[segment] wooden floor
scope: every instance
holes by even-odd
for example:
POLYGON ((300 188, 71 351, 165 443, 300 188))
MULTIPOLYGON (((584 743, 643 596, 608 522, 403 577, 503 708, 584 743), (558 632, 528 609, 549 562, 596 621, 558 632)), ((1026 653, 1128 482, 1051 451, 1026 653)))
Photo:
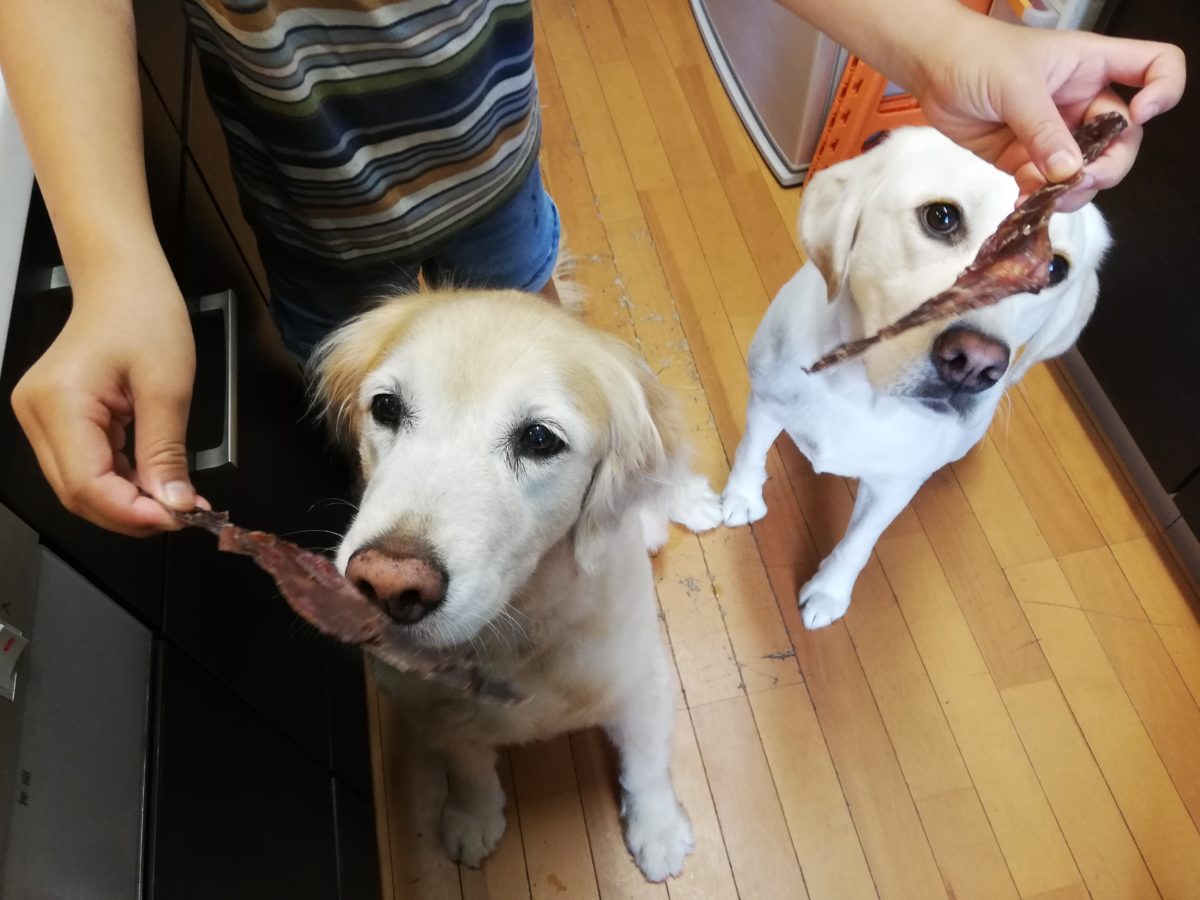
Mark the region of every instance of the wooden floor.
MULTIPOLYGON (((644 883, 621 844, 611 752, 598 731, 511 751, 501 762, 509 797, 509 829, 499 851, 481 871, 461 870, 442 856, 435 836, 442 777, 414 750, 385 703, 373 696, 378 805, 385 881, 393 898, 771 898, 1200 897, 1200 635, 1195 592, 1176 566, 1138 497, 1057 366, 1036 368, 1005 404, 988 438, 966 460, 938 474, 887 533, 860 579, 848 617, 817 633, 802 629, 796 593, 840 535, 852 502, 852 483, 815 475, 785 437, 770 455, 767 518, 753 528, 675 535, 656 561, 659 598, 679 680, 673 776, 695 827, 696 848, 681 877, 663 886, 644 883)), ((799 192, 779 189, 749 143, 717 79, 684 0, 537 0, 537 59, 545 121, 543 172, 562 214, 595 324, 637 344, 662 378, 684 396, 705 470, 719 490, 740 436, 748 387, 744 355, 772 293, 801 265, 793 230, 799 192)))

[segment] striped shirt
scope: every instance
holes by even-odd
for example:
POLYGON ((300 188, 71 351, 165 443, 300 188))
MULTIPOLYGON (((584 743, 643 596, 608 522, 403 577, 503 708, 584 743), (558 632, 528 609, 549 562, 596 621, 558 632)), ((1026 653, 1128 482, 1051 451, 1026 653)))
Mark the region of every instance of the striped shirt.
POLYGON ((540 137, 530 0, 184 0, 211 102, 224 129, 244 214, 256 233, 264 257, 304 260, 334 271, 351 272, 421 258, 444 239, 481 220, 511 197, 535 163, 540 137))

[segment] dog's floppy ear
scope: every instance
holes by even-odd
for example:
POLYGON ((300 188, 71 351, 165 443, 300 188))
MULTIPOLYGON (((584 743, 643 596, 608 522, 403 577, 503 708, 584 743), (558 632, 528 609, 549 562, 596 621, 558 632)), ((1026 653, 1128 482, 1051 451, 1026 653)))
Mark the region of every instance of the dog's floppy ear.
POLYGON ((595 366, 597 396, 605 409, 601 455, 585 497, 574 534, 576 560, 585 570, 594 572, 603 559, 608 537, 631 505, 644 502, 688 471, 690 448, 683 417, 675 398, 628 347, 612 339, 612 350, 603 364, 595 366))
POLYGON ((323 412, 337 439, 348 446, 356 446, 361 435, 363 412, 359 402, 359 393, 365 379, 399 340, 417 313, 430 303, 427 297, 397 296, 389 298, 340 327, 317 346, 308 364, 308 376, 314 407, 323 412))
POLYGON ((803 190, 799 212, 798 229, 801 243, 808 257, 817 267, 826 281, 828 300, 834 300, 843 286, 850 252, 854 244, 859 220, 867 199, 874 190, 881 165, 881 156, 887 152, 887 143, 854 158, 838 163, 815 174, 803 190))
POLYGON ((1111 242, 1108 228, 1099 210, 1090 204, 1076 213, 1081 224, 1080 258, 1076 260, 1076 266, 1083 270, 1075 273, 1069 290, 1057 302, 1050 316, 1026 344, 1010 375, 1009 383, 1016 383, 1038 362, 1055 357, 1067 351, 1076 341, 1094 311, 1099 293, 1098 268, 1111 242))

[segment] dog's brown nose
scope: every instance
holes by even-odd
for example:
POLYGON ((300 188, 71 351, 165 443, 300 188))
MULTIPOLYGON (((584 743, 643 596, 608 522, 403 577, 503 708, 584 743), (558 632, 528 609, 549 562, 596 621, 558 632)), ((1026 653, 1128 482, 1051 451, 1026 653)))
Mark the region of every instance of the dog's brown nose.
POLYGON ((419 553, 397 555, 373 548, 365 548, 355 553, 349 561, 345 575, 363 594, 400 624, 415 624, 436 608, 444 600, 448 580, 445 570, 429 554, 419 553))
POLYGON ((1009 348, 999 341, 973 329, 962 327, 955 327, 946 330, 935 340, 931 355, 933 364, 943 382, 954 389, 971 394, 982 392, 994 386, 1001 378, 1008 367, 1010 354, 1009 348))

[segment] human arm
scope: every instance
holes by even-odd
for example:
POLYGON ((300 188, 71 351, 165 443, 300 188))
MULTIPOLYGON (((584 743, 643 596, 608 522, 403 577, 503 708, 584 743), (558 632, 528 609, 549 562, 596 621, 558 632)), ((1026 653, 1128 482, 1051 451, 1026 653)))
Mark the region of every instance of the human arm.
POLYGON ((1176 105, 1184 88, 1185 64, 1183 52, 1171 44, 1115 38, 1078 31, 1050 31, 1008 24, 970 11, 955 0, 913 0, 899 5, 875 0, 779 0, 916 96, 931 123, 957 142, 1017 176, 1024 194, 1046 181, 1062 181, 1079 171, 1082 159, 1069 132, 1081 123, 1111 109, 1123 113, 1132 126, 1086 169, 1084 182, 1060 201, 1060 209, 1078 208, 1099 190, 1117 184, 1133 165, 1146 121, 1176 105), (1113 82, 1137 89, 1128 106, 1110 89, 1113 82))
POLYGON ((153 229, 145 174, 132 9, 129 0, 6 0, 0 19, 0 66, 72 283, 73 304, 70 319, 54 343, 18 383, 11 404, 51 486, 67 508, 105 528, 135 535, 178 526, 161 505, 142 495, 140 488, 177 509, 193 508, 197 500, 188 478, 184 440, 195 364, 193 339, 184 303, 153 229), (134 462, 126 455, 125 430, 136 414, 134 462))

